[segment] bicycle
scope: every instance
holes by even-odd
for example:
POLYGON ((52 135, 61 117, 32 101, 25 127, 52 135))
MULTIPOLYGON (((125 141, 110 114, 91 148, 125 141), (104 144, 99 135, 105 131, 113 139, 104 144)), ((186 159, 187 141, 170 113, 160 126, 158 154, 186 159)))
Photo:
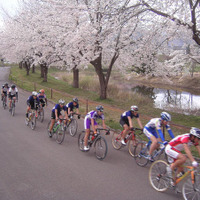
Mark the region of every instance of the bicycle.
POLYGON ((34 130, 36 126, 36 119, 35 110, 31 109, 28 114, 28 118, 25 118, 25 123, 28 127, 29 125, 30 122, 30 126, 32 130, 34 130))
POLYGON ((150 168, 149 173, 149 180, 151 185, 156 191, 163 192, 167 190, 169 188, 175 189, 176 192, 177 190, 177 184, 184 179, 190 175, 191 175, 184 183, 182 187, 182 194, 184 199, 187 200, 199 200, 200 198, 200 174, 194 167, 186 165, 183 165, 184 169, 186 169, 186 172, 180 177, 177 176, 173 170, 173 172, 175 179, 175 180, 168 176, 167 169, 165 169, 169 166, 165 161, 161 160, 156 160, 158 161, 154 162, 150 168), (171 181, 173 181, 174 185, 171 184, 171 181))
POLYGON ((69 118, 69 120, 67 124, 67 129, 69 126, 69 132, 72 137, 74 137, 76 135, 78 127, 78 125, 77 121, 74 117, 74 115, 78 115, 78 118, 80 118, 80 115, 75 113, 70 113, 69 118))
POLYGON ((7 105, 6 104, 6 96, 4 94, 2 97, 2 105, 5 110, 6 108, 7 105))
MULTIPOLYGON (((108 149, 107 143, 104 137, 100 135, 101 130, 102 131, 106 131, 106 135, 110 134, 110 130, 109 129, 97 128, 97 133, 94 135, 92 130, 90 130, 90 134, 88 138, 88 144, 91 148, 94 143, 95 154, 96 158, 100 160, 102 160, 106 157, 108 149)), ((84 144, 85 130, 81 132, 78 137, 78 146, 80 150, 85 152, 84 148, 84 144)))
MULTIPOLYGON (((147 165, 149 162, 153 162, 151 161, 150 161, 148 156, 149 154, 149 149, 152 142, 149 139, 148 144, 146 141, 142 141, 138 143, 135 147, 134 152, 134 156, 135 160, 138 165, 143 167, 147 165)), ((163 159, 167 161, 168 161, 168 159, 167 154, 166 156, 164 149, 165 151, 165 146, 162 142, 158 142, 160 145, 160 147, 153 152, 152 157, 153 160, 163 159)))
POLYGON ((17 100, 11 99, 11 106, 10 110, 9 110, 12 116, 16 115, 15 114, 15 101, 17 100))
POLYGON ((50 136, 49 134, 49 130, 51 122, 51 119, 49 122, 47 128, 49 137, 52 137, 53 137, 54 134, 56 134, 56 138, 55 138, 57 143, 60 144, 64 141, 66 129, 66 125, 64 124, 64 120, 67 120, 65 119, 59 119, 54 125, 52 131, 52 135, 50 136))
POLYGON ((40 104, 38 111, 38 120, 42 123, 44 119, 44 109, 40 104))
MULTIPOLYGON (((125 143, 128 143, 128 148, 130 155, 134 157, 134 148, 139 141, 142 141, 142 137, 141 139, 140 135, 143 134, 143 130, 138 128, 132 128, 134 129, 130 130, 125 139, 124 138, 125 143), (137 135, 136 132, 139 131, 139 132, 137 135)), ((121 148, 126 145, 123 145, 121 143, 121 138, 123 131, 122 131, 119 133, 115 131, 113 133, 112 139, 112 143, 113 147, 117 150, 121 149, 121 148)))

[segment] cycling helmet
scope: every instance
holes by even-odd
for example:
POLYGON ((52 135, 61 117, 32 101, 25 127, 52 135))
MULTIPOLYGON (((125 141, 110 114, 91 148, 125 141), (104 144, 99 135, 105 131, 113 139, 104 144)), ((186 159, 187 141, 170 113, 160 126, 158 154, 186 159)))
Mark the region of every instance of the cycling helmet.
POLYGON ((59 104, 64 105, 65 104, 65 100, 61 99, 59 100, 59 104))
POLYGON ((32 96, 37 96, 37 92, 35 91, 33 91, 32 94, 32 96))
POLYGON ((16 87, 13 83, 11 86, 12 90, 13 89, 16 87))
POLYGON ((45 93, 44 89, 42 89, 38 92, 41 93, 45 93))
POLYGON ((74 97, 76 98, 73 98, 73 102, 79 103, 78 102, 78 98, 74 97))
POLYGON ((166 112, 162 112, 161 115, 161 119, 167 121, 171 121, 171 115, 166 112))
POLYGON ((8 86, 8 83, 5 83, 4 86, 8 86))
POLYGON ((200 139, 200 129, 193 127, 192 127, 190 131, 190 135, 193 135, 200 139))
POLYGON ((138 111, 138 107, 136 105, 132 105, 134 106, 131 106, 131 111, 137 112, 138 111))
POLYGON ((99 105, 96 107, 97 112, 98 111, 103 112, 104 109, 103 106, 99 105))

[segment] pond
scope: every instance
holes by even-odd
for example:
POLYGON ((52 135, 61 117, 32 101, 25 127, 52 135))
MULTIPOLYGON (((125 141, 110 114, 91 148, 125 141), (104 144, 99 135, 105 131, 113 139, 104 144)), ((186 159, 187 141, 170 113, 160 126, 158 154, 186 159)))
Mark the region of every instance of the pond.
POLYGON ((200 116, 200 95, 196 95, 188 92, 175 90, 170 90, 150 87, 142 86, 137 86, 130 89, 134 92, 140 93, 154 100, 154 106, 157 108, 164 109, 170 111, 172 111, 189 115, 190 114, 197 115, 195 116, 200 116))

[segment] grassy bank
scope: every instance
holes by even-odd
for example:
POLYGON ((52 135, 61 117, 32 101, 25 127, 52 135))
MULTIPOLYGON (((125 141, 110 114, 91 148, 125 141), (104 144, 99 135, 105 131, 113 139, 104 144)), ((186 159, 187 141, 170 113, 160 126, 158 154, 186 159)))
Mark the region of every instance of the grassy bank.
MULTIPOLYGON (((150 118, 155 117, 159 117, 161 110, 153 108, 153 103, 151 99, 145 96, 132 94, 132 93, 119 90, 112 81, 111 78, 108 93, 108 99, 104 100, 99 100, 98 87, 98 78, 91 71, 87 71, 83 73, 80 73, 80 88, 78 89, 71 87, 72 79, 72 75, 68 73, 68 75, 64 74, 65 71, 63 71, 63 77, 59 80, 55 78, 58 73, 60 73, 60 70, 53 68, 49 68, 48 78, 48 82, 43 82, 43 80, 40 76, 40 71, 36 67, 36 73, 30 73, 27 77, 26 72, 23 68, 21 71, 18 67, 11 67, 11 73, 10 78, 20 87, 26 90, 30 91, 34 90, 34 83, 37 83, 37 88, 43 88, 46 90, 47 96, 50 100, 51 96, 50 91, 46 88, 52 88, 52 89, 61 91, 61 93, 57 93, 52 96, 52 101, 57 102, 59 98, 64 98, 67 102, 71 100, 73 95, 83 100, 87 99, 95 102, 93 104, 89 104, 88 110, 91 110, 95 108, 95 105, 101 104, 109 106, 105 108, 106 121, 107 125, 115 129, 121 129, 118 122, 120 117, 121 112, 129 109, 132 104, 138 105, 140 112, 141 119, 143 124, 146 124, 150 118), (65 96, 65 93, 71 94, 72 96, 65 96), (87 88, 91 88, 90 90, 87 88)), ((172 120, 174 124, 190 127, 194 126, 199 127, 200 117, 184 115, 170 112, 172 116, 172 120)), ((173 131, 177 134, 184 133, 186 130, 174 127, 173 126, 173 131)), ((85 114, 85 106, 80 105, 81 107, 81 112, 85 114)))

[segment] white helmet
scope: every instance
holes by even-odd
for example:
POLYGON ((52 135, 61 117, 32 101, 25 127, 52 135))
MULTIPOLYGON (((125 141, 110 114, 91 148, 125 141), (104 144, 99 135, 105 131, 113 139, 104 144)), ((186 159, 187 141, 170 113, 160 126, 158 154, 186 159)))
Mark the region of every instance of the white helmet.
POLYGON ((162 112, 161 115, 161 119, 167 121, 171 121, 171 115, 170 114, 166 112, 162 112))
POLYGON ((65 100, 61 99, 59 100, 59 104, 64 105, 65 104, 65 100))
POLYGON ((190 134, 195 136, 200 139, 200 129, 193 127, 192 127, 190 131, 190 134))
POLYGON ((138 107, 136 105, 132 105, 131 107, 131 111, 137 112, 138 111, 138 107))
POLYGON ((33 91, 32 94, 32 96, 37 96, 37 92, 35 91, 33 91))

